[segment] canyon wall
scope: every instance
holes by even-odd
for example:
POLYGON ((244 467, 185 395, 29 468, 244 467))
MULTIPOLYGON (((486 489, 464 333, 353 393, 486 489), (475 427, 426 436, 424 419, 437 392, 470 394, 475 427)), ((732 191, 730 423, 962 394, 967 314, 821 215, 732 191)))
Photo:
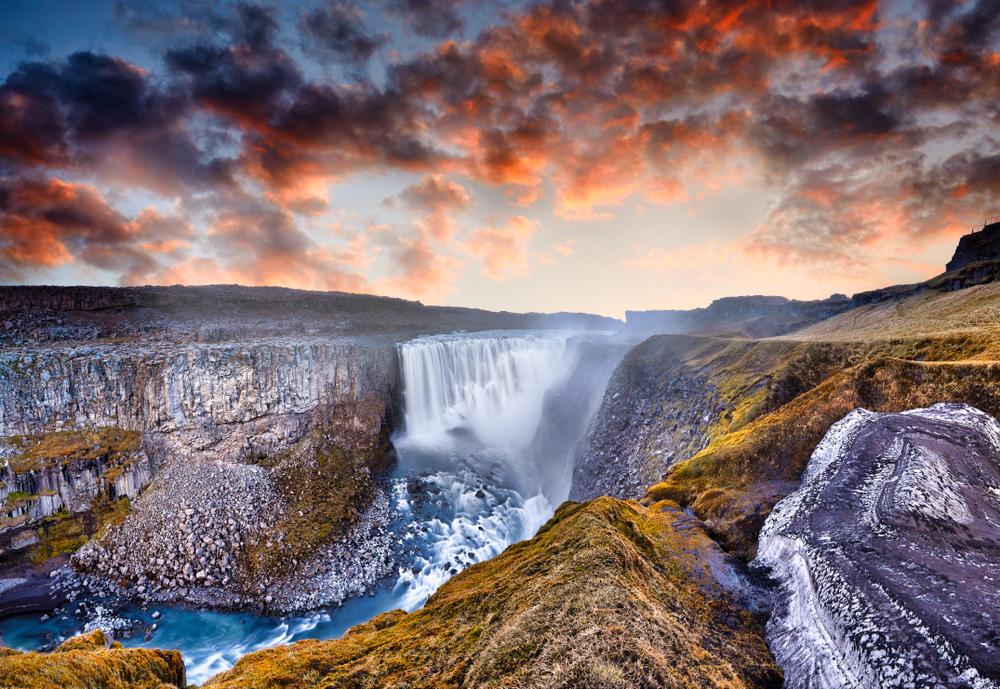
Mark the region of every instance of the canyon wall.
MULTIPOLYGON (((338 342, 323 338, 301 339, 270 338, 247 342, 181 345, 164 342, 132 342, 70 346, 13 347, 0 352, 0 436, 37 434, 64 429, 110 426, 163 436, 170 454, 191 457, 211 452, 214 459, 239 462, 256 454, 272 452, 303 436, 315 426, 317 410, 342 416, 353 425, 371 424, 372 419, 356 417, 351 407, 371 398, 390 408, 397 393, 398 365, 393 341, 338 342)), ((377 437, 380 427, 367 428, 377 437)))

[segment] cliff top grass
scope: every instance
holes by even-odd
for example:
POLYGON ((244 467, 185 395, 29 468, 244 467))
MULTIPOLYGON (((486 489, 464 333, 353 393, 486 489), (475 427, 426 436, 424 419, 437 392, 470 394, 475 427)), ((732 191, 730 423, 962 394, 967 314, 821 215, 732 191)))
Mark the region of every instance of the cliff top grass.
POLYGON ((859 307, 776 339, 796 340, 863 341, 957 333, 977 333, 983 336, 989 334, 1000 341, 1000 283, 995 282, 950 292, 927 291, 900 299, 859 307))
POLYGON ((205 689, 369 687, 447 688, 452 687, 699 687, 778 687, 782 677, 763 640, 763 618, 738 606, 712 576, 710 564, 722 558, 717 546, 676 504, 665 502, 646 508, 632 502, 601 498, 587 503, 565 503, 533 539, 512 545, 494 559, 468 568, 445 583, 417 612, 392 611, 354 628, 340 640, 299 642, 250 654, 204 685, 205 689))
POLYGON ((21 653, 7 649, 0 649, 0 686, 7 688, 56 689, 165 689, 185 686, 186 676, 180 652, 142 649, 125 649, 117 642, 113 643, 99 630, 92 633, 71 638, 65 642, 52 653, 21 653))
POLYGON ((58 431, 36 435, 13 436, 6 439, 7 444, 22 451, 9 460, 12 469, 19 474, 59 462, 62 466, 73 461, 85 462, 104 457, 112 458, 116 463, 124 461, 140 449, 141 433, 137 431, 129 431, 114 427, 103 427, 93 430, 74 430, 58 431))

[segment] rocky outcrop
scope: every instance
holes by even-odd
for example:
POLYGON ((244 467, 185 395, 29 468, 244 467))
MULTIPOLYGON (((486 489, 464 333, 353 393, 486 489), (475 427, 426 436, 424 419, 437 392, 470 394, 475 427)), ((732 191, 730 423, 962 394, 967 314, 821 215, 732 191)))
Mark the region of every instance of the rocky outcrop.
POLYGON ((832 426, 809 460, 801 488, 777 505, 761 534, 758 564, 769 567, 782 583, 782 597, 768 628, 768 643, 783 668, 789 689, 820 687, 1000 687, 1000 591, 995 582, 1000 555, 1000 425, 993 417, 962 404, 940 404, 899 414, 879 414, 857 409, 832 426))
POLYGON ((69 639, 51 653, 21 653, 0 647, 0 685, 7 687, 30 687, 34 689, 76 689, 82 687, 97 689, 164 689, 169 686, 183 689, 186 685, 185 668, 179 651, 126 649, 99 630, 69 639))
POLYGON ((717 421, 725 409, 706 372, 688 367, 683 359, 683 347, 674 347, 675 341, 666 337, 651 339, 629 351, 612 375, 583 450, 574 465, 570 499, 584 500, 606 495, 627 499, 639 499, 649 485, 656 483, 674 462, 693 456, 709 443, 709 427, 717 421))
POLYGON ((748 590, 735 569, 697 523, 674 504, 662 503, 647 509, 632 503, 603 498, 585 504, 565 503, 533 539, 512 545, 496 558, 466 568, 440 587, 421 610, 408 614, 396 609, 348 631, 341 640, 303 641, 250 654, 203 685, 207 689, 244 687, 314 689, 363 683, 369 687, 409 687, 416 689, 450 687, 655 687, 747 689, 780 686, 781 676, 763 642, 762 616, 742 604, 748 590))
POLYGON ((953 292, 975 286, 994 282, 1000 274, 1000 261, 991 260, 965 264, 927 281, 918 284, 894 286, 855 294, 851 300, 851 309, 872 304, 900 301, 928 291, 941 292, 953 292))
POLYGON ((997 218, 993 218, 978 229, 962 237, 951 260, 946 264, 946 272, 954 271, 973 263, 1000 260, 1000 223, 997 218))

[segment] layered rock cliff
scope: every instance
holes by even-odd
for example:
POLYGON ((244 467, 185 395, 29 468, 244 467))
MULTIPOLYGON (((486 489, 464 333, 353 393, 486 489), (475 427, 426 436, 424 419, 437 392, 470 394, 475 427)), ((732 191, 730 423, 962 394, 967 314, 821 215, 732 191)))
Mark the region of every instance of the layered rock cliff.
MULTIPOLYGON (((342 457, 338 494, 348 492, 352 511, 328 516, 335 528, 374 528, 385 518, 385 496, 379 497, 378 477, 395 466, 388 435, 398 406, 398 363, 392 338, 340 341, 314 337, 301 339, 284 338, 214 344, 182 344, 147 340, 74 346, 10 347, 0 355, 0 434, 28 436, 37 454, 67 429, 115 429, 135 439, 133 454, 120 461, 68 462, 53 446, 46 467, 6 467, 7 483, 24 495, 9 504, 7 527, 32 528, 32 517, 48 516, 62 507, 72 512, 88 511, 94 498, 131 498, 133 513, 74 558, 77 566, 99 577, 112 576, 144 600, 195 599, 213 605, 269 603, 286 608, 334 602, 371 584, 384 573, 384 565, 335 588, 322 600, 286 581, 252 558, 250 550, 283 541, 284 521, 298 510, 293 487, 281 476, 316 461, 318 440, 309 442, 282 462, 277 458, 298 448, 316 433, 342 457), (162 463, 170 465, 150 495, 138 496, 162 463), (349 488, 344 480, 355 473, 364 489, 349 488), (202 516, 201 525, 166 515, 202 516)), ((305 570, 325 567, 315 552, 298 552, 305 570)), ((310 517, 323 524, 323 515, 314 513, 310 517)))

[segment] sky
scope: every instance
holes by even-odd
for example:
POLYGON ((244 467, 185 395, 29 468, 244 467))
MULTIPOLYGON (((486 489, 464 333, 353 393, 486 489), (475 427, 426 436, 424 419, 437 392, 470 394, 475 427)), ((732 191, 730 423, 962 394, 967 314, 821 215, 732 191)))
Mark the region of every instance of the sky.
POLYGON ((441 304, 514 311, 579 311, 622 317, 627 310, 696 308, 724 296, 771 294, 806 300, 919 281, 941 273, 959 238, 1000 208, 1000 0, 886 2, 843 0, 557 0, 515 3, 462 0, 384 0, 373 2, 4 1, 0 8, 0 277, 5 284, 151 285, 236 283, 382 294, 441 304))

